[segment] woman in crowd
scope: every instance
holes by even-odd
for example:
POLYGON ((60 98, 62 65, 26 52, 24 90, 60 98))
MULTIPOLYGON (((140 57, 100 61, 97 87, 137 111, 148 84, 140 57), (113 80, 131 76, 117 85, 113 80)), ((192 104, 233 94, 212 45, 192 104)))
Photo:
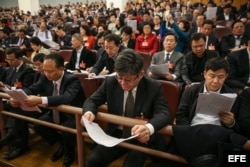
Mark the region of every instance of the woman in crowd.
POLYGON ((84 45, 87 49, 92 50, 94 47, 95 42, 95 38, 91 33, 90 27, 87 25, 82 25, 80 28, 80 34, 82 35, 84 43, 84 45))
POLYGON ((136 40, 135 51, 149 53, 151 55, 158 51, 159 43, 159 41, 157 37, 153 32, 152 34, 153 24, 149 22, 145 22, 143 25, 143 33, 136 38, 136 40))

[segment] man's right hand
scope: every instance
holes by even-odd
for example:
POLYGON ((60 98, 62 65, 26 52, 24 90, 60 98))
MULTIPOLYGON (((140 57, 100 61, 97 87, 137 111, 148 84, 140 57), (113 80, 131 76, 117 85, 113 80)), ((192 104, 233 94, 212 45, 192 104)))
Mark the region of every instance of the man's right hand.
POLYGON ((10 98, 9 103, 10 103, 12 107, 17 108, 21 106, 21 103, 18 101, 12 98, 10 98))
MULTIPOLYGON (((90 122, 93 122, 95 118, 95 116, 92 112, 88 111, 87 112, 83 114, 82 119, 84 117, 86 119, 90 122)), ((83 120, 81 120, 81 124, 84 126, 83 120)))
POLYGON ((92 78, 97 75, 94 73, 90 73, 88 76, 88 78, 92 78))

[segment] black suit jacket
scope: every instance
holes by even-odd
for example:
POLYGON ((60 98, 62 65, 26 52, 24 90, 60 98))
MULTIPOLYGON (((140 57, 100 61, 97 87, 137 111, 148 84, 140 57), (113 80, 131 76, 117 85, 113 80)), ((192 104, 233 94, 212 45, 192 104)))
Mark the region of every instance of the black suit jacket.
MULTIPOLYGON (((221 41, 221 45, 220 48, 221 52, 221 56, 225 57, 226 56, 232 51, 229 50, 235 48, 235 39, 234 35, 230 34, 230 35, 223 37, 221 41)), ((248 43, 248 39, 243 35, 240 42, 240 45, 245 45, 245 46, 249 45, 246 43, 248 43)))
POLYGON ((203 57, 201 58, 197 58, 197 56, 191 51, 185 55, 183 59, 183 63, 181 69, 181 74, 182 80, 186 83, 184 84, 189 84, 193 82, 200 82, 204 80, 203 73, 205 66, 205 62, 210 59, 216 57, 220 56, 219 55, 216 51, 206 50, 203 57))
MULTIPOLYGON (((53 92, 53 81, 47 79, 47 77, 43 74, 40 75, 39 81, 35 83, 29 87, 23 90, 29 95, 35 95, 42 94, 43 96, 47 96, 48 100, 48 107, 61 105, 62 104, 70 105, 78 107, 81 107, 85 99, 84 93, 79 80, 76 76, 70 73, 65 72, 61 82, 59 93, 59 96, 52 96, 53 92)), ((74 119, 74 115, 62 112, 59 114, 61 114, 67 117, 67 118, 74 119)))
MULTIPOLYGON (((102 53, 101 51, 101 55, 98 55, 98 59, 96 63, 93 67, 91 72, 95 73, 97 75, 102 71, 105 66, 107 71, 108 69, 109 73, 113 73, 114 71, 114 64, 115 60, 108 55, 105 50, 102 53)), ((119 49, 117 54, 121 52, 121 51, 126 48, 125 47, 121 45, 119 49)))
MULTIPOLYGON (((176 124, 181 125, 191 125, 192 119, 194 118, 195 114, 196 107, 199 93, 202 93, 204 90, 204 82, 201 82, 203 83, 192 85, 192 86, 185 89, 182 95, 176 114, 176 124)), ((232 89, 225 85, 223 85, 221 89, 220 93, 234 93, 234 91, 232 89)), ((234 112, 236 116, 236 114, 238 105, 238 101, 237 99, 234 105, 231 110, 231 112, 234 112)), ((239 128, 237 122, 237 118, 235 125, 231 128, 237 131, 239 130, 239 128)))
POLYGON ((227 60, 229 64, 229 75, 227 81, 227 83, 230 87, 235 88, 243 89, 246 85, 249 77, 250 70, 250 66, 249 62, 248 53, 247 49, 243 49, 241 50, 232 52, 228 55, 227 60))
POLYGON ((42 73, 37 83, 33 84, 29 87, 23 90, 29 95, 35 95, 40 94, 42 93, 48 97, 48 106, 57 106, 61 104, 66 104, 79 107, 82 106, 83 102, 85 98, 82 89, 79 79, 74 75, 70 73, 64 72, 64 75, 62 79, 59 92, 59 96, 52 96, 53 92, 53 81, 47 79, 47 77, 43 74, 42 73))
POLYGON ((240 129, 240 133, 245 136, 249 138, 250 139, 250 109, 250 105, 249 101, 250 97, 250 88, 246 89, 244 89, 240 96, 240 103, 238 113, 238 117, 240 129))
POLYGON ((65 34, 65 36, 61 37, 58 36, 56 40, 56 41, 59 45, 61 50, 62 49, 72 49, 71 44, 72 46, 71 41, 71 35, 69 34, 65 34), (63 42, 63 46, 62 44, 63 42))
POLYGON ((131 39, 128 41, 127 48, 134 49, 135 49, 135 40, 133 39, 131 39))
POLYGON ((19 69, 14 76, 12 75, 13 71, 13 68, 9 68, 7 71, 7 76, 5 82, 5 84, 12 86, 14 86, 14 82, 18 81, 17 80, 22 83, 22 88, 26 88, 30 86, 33 83, 35 71, 28 65, 24 63, 20 66, 20 68, 19 69))
POLYGON ((0 66, 0 81, 3 82, 4 82, 6 78, 7 68, 3 67, 4 66, 0 66))
MULTIPOLYGON (((25 45, 27 49, 31 49, 30 43, 28 38, 26 36, 23 40, 22 44, 20 45, 25 45)), ((11 41, 11 44, 18 44, 19 40, 19 37, 13 37, 11 41)))
POLYGON ((206 49, 208 49, 210 45, 211 45, 215 46, 215 50, 218 50, 219 48, 219 41, 217 37, 212 33, 213 34, 211 34, 208 36, 207 47, 206 49))
MULTIPOLYGON (((225 18, 224 13, 222 13, 217 16, 217 21, 224 20, 225 20, 225 18)), ((236 18, 234 14, 232 13, 230 13, 229 16, 229 20, 236 20, 236 18)))
MULTIPOLYGON (((170 116, 166 102, 164 97, 162 93, 162 89, 160 84, 154 80, 145 76, 142 78, 137 87, 136 97, 135 100, 134 117, 139 117, 143 114, 144 118, 150 119, 149 121, 153 126, 156 132, 170 122, 170 116)), ((83 111, 85 112, 90 111, 97 115, 97 111, 98 113, 97 107, 107 102, 108 108, 109 113, 122 116, 123 114, 124 91, 123 91, 116 78, 113 76, 111 77, 106 77, 105 81, 97 91, 90 97, 86 100, 83 106, 83 111)), ((108 132, 111 136, 117 129, 119 125, 108 124, 107 129, 107 134, 108 132)))
MULTIPOLYGON (((83 48, 81 52, 80 59, 79 63, 82 64, 80 63, 85 63, 85 68, 83 65, 82 68, 79 64, 80 69, 85 70, 87 68, 91 67, 95 64, 96 60, 96 57, 93 52, 90 51, 84 47, 83 48)), ((68 62, 65 66, 66 69, 75 70, 77 69, 75 69, 75 65, 77 58, 77 53, 76 49, 74 49, 71 56, 69 63, 68 62)))

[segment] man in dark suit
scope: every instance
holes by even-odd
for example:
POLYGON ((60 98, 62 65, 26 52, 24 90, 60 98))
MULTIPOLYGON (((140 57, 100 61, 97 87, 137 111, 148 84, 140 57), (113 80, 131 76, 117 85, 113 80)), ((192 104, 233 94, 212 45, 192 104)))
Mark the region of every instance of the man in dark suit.
POLYGON ((238 117, 240 129, 240 134, 244 135, 244 136, 248 137, 249 140, 250 138, 250 106, 249 100, 250 98, 250 88, 246 88, 248 89, 244 89, 240 95, 240 103, 238 113, 238 117))
MULTIPOLYGON (((25 100, 25 104, 32 107, 41 104, 45 105, 49 107, 53 106, 57 106, 61 104, 68 104, 74 106, 80 107, 85 99, 80 82, 77 77, 70 73, 64 72, 64 60, 60 55, 56 54, 50 54, 45 57, 43 65, 44 74, 41 74, 40 80, 24 90, 29 96, 25 100), (42 96, 37 96, 38 94, 42 94, 42 96)), ((58 141, 61 142, 62 147, 51 157, 51 160, 54 161, 60 158, 64 153, 64 159, 62 167, 69 167, 73 162, 75 158, 75 144, 76 140, 74 134, 63 132, 59 134, 56 129, 54 129, 40 125, 35 125, 35 129, 37 133, 41 135, 49 144, 53 144, 58 141)), ((50 111, 42 115, 39 119, 41 120, 64 125, 65 127, 75 128, 75 119, 74 115, 56 111, 50 111)), ((10 102, 13 107, 19 107, 20 103, 14 99, 11 99, 10 102)), ((22 127, 17 125, 21 131, 21 132, 26 130, 22 127)), ((17 155, 21 155, 23 153, 21 150, 17 155)), ((13 158, 14 155, 9 155, 9 158, 13 158)), ((27 112, 23 111, 20 113, 23 114, 27 112)), ((17 127, 13 127, 14 129, 17 127)))
POLYGON ((189 34, 189 39, 191 39, 191 38, 194 33, 200 33, 201 31, 202 26, 205 20, 206 20, 206 16, 202 14, 199 14, 196 18, 195 22, 196 24, 190 29, 189 34))
POLYGON ((6 51, 6 60, 10 67, 12 67, 7 70, 7 74, 6 79, 4 83, 10 86, 10 87, 25 88, 29 87, 33 82, 33 79, 35 71, 29 66, 23 62, 23 55, 25 55, 24 51, 18 48, 11 48, 7 50, 6 51))
POLYGON ((215 36, 213 32, 214 24, 212 20, 205 20, 203 24, 202 23, 201 33, 203 33, 206 37, 206 49, 211 50, 215 50, 219 49, 219 41, 217 37, 215 36))
POLYGON ((109 34, 104 37, 104 50, 93 67, 90 72, 89 77, 92 77, 100 74, 104 69, 105 66, 106 68, 106 70, 101 74, 110 74, 114 72, 114 64, 117 56, 125 47, 120 45, 120 37, 117 35, 113 34, 109 34))
MULTIPOLYGON (((219 154, 219 149, 224 149, 222 143, 227 142, 232 143, 232 147, 228 149, 232 151, 233 147, 241 148, 248 139, 235 133, 235 132, 239 132, 239 127, 237 118, 235 115, 237 111, 238 102, 236 102, 230 111, 221 108, 217 115, 211 115, 203 113, 197 113, 196 109, 198 98, 200 93, 234 93, 234 91, 224 84, 225 81, 228 75, 229 68, 226 60, 220 57, 215 57, 207 61, 205 65, 204 74, 205 81, 199 84, 196 84, 186 88, 183 93, 176 114, 176 126, 173 127, 175 145, 173 145, 172 152, 174 151, 184 156, 191 166, 206 166, 221 167, 221 161, 224 157, 219 154)), ((215 110, 212 107, 211 110, 215 110)))
POLYGON ((196 82, 202 82, 204 79, 203 74, 205 63, 205 62, 211 58, 215 57, 219 57, 219 55, 217 51, 207 50, 205 47, 206 41, 206 37, 204 34, 200 33, 197 33, 193 35, 190 41, 190 43, 192 50, 185 55, 183 59, 183 64, 181 70, 181 75, 182 79, 186 85, 189 85, 196 82))
POLYGON ((238 89, 242 89, 246 88, 250 86, 250 61, 249 63, 250 57, 249 51, 250 49, 250 38, 248 41, 248 47, 244 49, 242 49, 238 51, 230 52, 232 53, 228 54, 227 60, 229 64, 229 74, 228 78, 226 82, 230 87, 238 89))
POLYGON ((236 18, 235 14, 231 13, 231 5, 230 4, 226 4, 223 8, 223 13, 222 13, 218 15, 217 16, 216 20, 218 21, 222 20, 227 21, 232 20, 236 20, 236 18))
POLYGON ((72 46, 71 41, 71 36, 70 34, 66 34, 66 33, 61 26, 57 26, 55 29, 55 32, 57 36, 55 40, 55 43, 56 41, 59 45, 61 50, 62 49, 72 49, 71 44, 72 46))
POLYGON ((239 21, 235 21, 232 25, 232 34, 227 35, 222 38, 220 47, 221 55, 221 56, 225 57, 226 56, 231 52, 245 48, 246 48, 248 40, 244 34, 245 30, 245 27, 243 22, 239 21))
MULTIPOLYGON (((143 60, 141 56, 130 49, 126 49, 119 54, 116 60, 115 65, 116 76, 107 77, 105 81, 101 86, 91 97, 87 99, 83 106, 84 113, 83 117, 90 121, 94 121, 97 111, 98 106, 107 102, 109 113, 117 115, 148 120, 148 123, 143 125, 135 125, 132 129, 112 124, 108 124, 106 130, 107 134, 119 138, 139 134, 139 136, 129 142, 132 143, 160 149, 158 145, 154 145, 163 138, 158 134, 154 134, 160 129, 169 123, 170 117, 167 105, 162 93, 161 86, 155 81, 145 76, 144 77, 143 64, 143 60), (128 99, 132 100, 129 104, 128 99), (127 134, 123 134, 126 130, 127 134)), ((110 147, 106 147, 98 144, 91 153, 87 161, 87 167, 94 167, 107 166, 113 161, 128 152, 128 154, 122 166, 137 167, 142 167, 147 157, 144 153, 126 149, 118 146, 110 147)))
POLYGON ((18 35, 12 38, 11 43, 14 47, 20 47, 18 48, 22 49, 26 51, 27 50, 31 50, 31 48, 29 40, 26 36, 26 33, 24 29, 19 29, 18 31, 18 35))
MULTIPOLYGON (((169 67, 169 73, 164 76, 160 77, 167 80, 174 81, 181 81, 181 68, 182 64, 183 54, 174 50, 176 45, 177 45, 178 40, 176 35, 174 33, 170 32, 166 34, 165 37, 164 42, 163 40, 164 51, 161 51, 154 54, 151 61, 151 65, 153 64, 157 64, 157 65, 161 64, 168 63, 169 67)), ((154 78, 153 74, 152 74, 150 69, 149 68, 148 74, 154 78)))
MULTIPOLYGON (((12 89, 16 89, 25 88, 29 87, 33 82, 33 80, 35 72, 32 68, 24 63, 22 57, 24 53, 21 49, 17 48, 11 48, 6 51, 6 60, 10 66, 11 67, 6 70, 6 77, 4 81, 3 82, 6 86, 12 89)), ((28 149, 28 143, 23 140, 19 140, 20 135, 21 136, 25 134, 23 133, 17 134, 16 132, 18 131, 19 127, 18 127, 14 129, 15 125, 19 120, 15 119, 16 118, 7 117, 5 127, 8 131, 8 133, 5 137, 0 140, 0 145, 2 146, 3 145, 10 144, 15 148, 11 150, 4 158, 8 159, 9 158, 11 159, 16 157, 22 153, 26 152, 28 149)), ((5 103, 4 108, 7 111, 12 112, 16 112, 9 103, 5 103)), ((33 116, 31 117, 35 117, 35 115, 33 116)), ((22 121, 20 122, 24 122, 26 121, 22 121)))
POLYGON ((90 51, 84 47, 83 43, 83 39, 81 35, 78 33, 76 33, 72 35, 72 46, 74 49, 72 53, 71 57, 69 61, 65 66, 65 68, 76 72, 80 72, 80 70, 85 70, 90 67, 91 67, 95 64, 96 60, 96 57, 93 52, 90 51))

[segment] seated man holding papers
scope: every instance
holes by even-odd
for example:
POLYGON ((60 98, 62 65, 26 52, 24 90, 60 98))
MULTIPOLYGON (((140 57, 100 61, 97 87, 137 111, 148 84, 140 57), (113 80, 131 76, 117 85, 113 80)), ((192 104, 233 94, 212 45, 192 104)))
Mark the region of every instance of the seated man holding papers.
MULTIPOLYGON (((148 77, 144 76, 143 65, 143 60, 141 56, 130 49, 126 49, 117 56, 114 66, 117 75, 115 76, 106 77, 105 81, 97 91, 85 101, 83 107, 84 115, 82 116, 91 122, 94 121, 98 106, 99 106, 107 102, 109 114, 113 114, 128 117, 147 120, 148 123, 141 125, 136 125, 131 128, 108 123, 106 130, 107 134, 117 138, 126 138, 132 135, 139 135, 134 139, 129 141, 129 142, 143 146, 158 149, 162 149, 164 148, 162 143, 165 143, 164 137, 156 132, 170 123, 170 116, 166 102, 162 92, 161 84, 148 77)), ((107 166, 115 160, 128 152, 122 167, 143 167, 144 164, 148 156, 144 153, 117 146, 112 147, 108 147, 98 144, 92 151, 87 160, 87 167, 103 167, 107 166)))
MULTIPOLYGON (((247 140, 247 138, 237 134, 239 127, 234 112, 237 111, 236 107, 238 102, 238 98, 230 112, 230 109, 233 103, 234 99, 227 103, 223 100, 224 96, 217 96, 217 103, 215 103, 205 99, 201 100, 202 104, 200 102, 200 94, 211 94, 209 95, 228 93, 234 93, 231 89, 224 84, 224 82, 227 78, 229 69, 228 64, 223 58, 216 57, 218 58, 212 58, 206 61, 204 75, 205 81, 199 84, 195 84, 185 89, 182 96, 176 115, 176 126, 174 126, 174 141, 168 151, 176 154, 180 154, 185 157, 188 162, 195 166, 220 166, 224 156, 218 151, 225 149, 224 144, 227 141, 230 145, 230 152, 234 147, 241 148, 247 140)), ((166 164, 171 164, 174 162, 168 162, 165 160, 166 163, 162 166, 167 166, 166 164)))
POLYGON ((179 52, 174 50, 177 44, 177 37, 174 33, 170 32, 168 33, 167 33, 163 42, 163 45, 165 50, 158 52, 153 55, 151 63, 151 67, 149 68, 148 75, 154 78, 159 79, 163 79, 163 78, 170 81, 181 81, 180 76, 181 78, 181 68, 182 64, 183 54, 179 52), (158 68, 158 72, 156 74, 155 70, 157 70, 158 68))

